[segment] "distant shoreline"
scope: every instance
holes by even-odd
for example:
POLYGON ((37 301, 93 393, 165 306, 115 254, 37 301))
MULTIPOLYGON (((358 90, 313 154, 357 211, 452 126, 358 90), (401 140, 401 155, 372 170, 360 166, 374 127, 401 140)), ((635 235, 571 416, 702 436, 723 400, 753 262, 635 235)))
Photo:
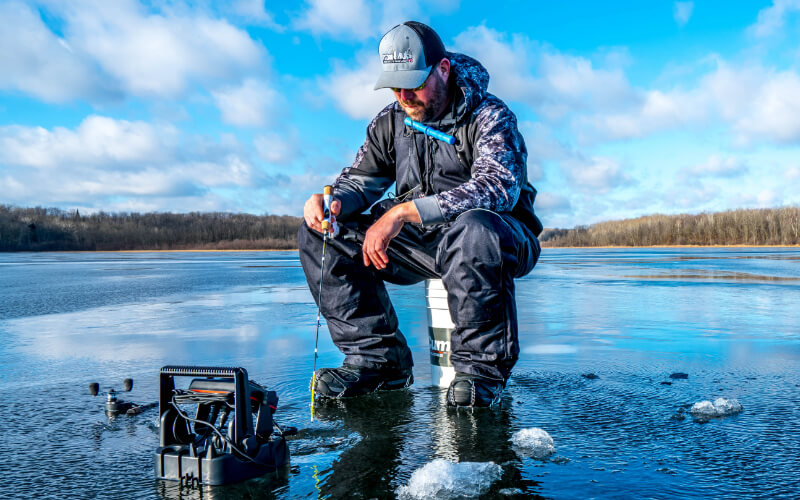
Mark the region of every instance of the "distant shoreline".
MULTIPOLYGON (((73 253, 77 254, 86 253, 231 253, 254 252, 297 252, 299 249, 293 249, 170 249, 166 250, 162 249, 157 249, 149 250, 145 249, 129 250, 55 250, 21 251, 0 252, 1 253, 73 253)), ((654 249, 661 248, 668 249, 691 248, 759 248, 763 249, 772 248, 800 248, 800 245, 662 245, 640 246, 549 246, 543 245, 542 249, 569 249, 573 250, 590 249, 654 249)))
POLYGON ((737 244, 735 245, 660 245, 638 246, 554 246, 542 245, 542 248, 553 249, 604 249, 615 249, 628 248, 632 249, 639 248, 800 248, 800 245, 753 245, 737 244))
MULTIPOLYGON (((219 253, 223 252, 227 253, 238 252, 289 252, 298 251, 298 249, 168 249, 170 250, 158 249, 151 250, 143 249, 135 250, 66 250, 26 251, 30 253, 219 253)), ((17 253, 15 252, 5 252, 8 253, 17 253)))
MULTIPOLYGON (((0 251, 130 251, 153 252, 260 251, 297 250, 297 233, 302 224, 302 218, 292 216, 254 215, 217 212, 203 213, 98 213, 86 216, 54 208, 22 208, 0 205, 0 251)), ((711 213, 670 215, 652 215, 575 227, 571 229, 545 228, 538 238, 544 248, 746 248, 794 248, 800 246, 800 206, 771 209, 742 209, 711 213)))

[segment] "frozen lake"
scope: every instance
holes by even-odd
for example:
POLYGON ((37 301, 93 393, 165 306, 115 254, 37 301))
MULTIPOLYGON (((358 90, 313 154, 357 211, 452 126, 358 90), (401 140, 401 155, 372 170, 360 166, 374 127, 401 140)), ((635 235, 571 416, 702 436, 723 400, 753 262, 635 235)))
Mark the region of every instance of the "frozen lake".
MULTIPOLYGON (((431 388, 423 285, 389 289, 414 355, 416 383, 411 389, 317 407, 315 422, 309 420, 308 385, 312 369, 316 311, 295 252, 188 253, 94 253, 0 254, 0 412, 7 427, 0 435, 4 456, 0 496, 55 498, 382 498, 423 494, 425 480, 439 480, 468 488, 464 494, 501 498, 541 496, 549 498, 685 498, 800 497, 797 476, 800 446, 800 249, 546 249, 534 273, 516 283, 522 353, 499 408, 473 412, 446 410, 442 391, 431 388), (244 366, 256 380, 279 392, 278 423, 299 427, 299 435, 291 439, 292 466, 286 475, 198 492, 154 480, 153 453, 158 443, 157 410, 109 421, 102 412, 102 400, 87 395, 91 380, 119 388, 126 376, 136 380, 130 400, 155 402, 159 367, 169 364, 244 366), (540 458, 511 441, 519 431, 539 428, 551 436, 555 452, 540 458), (690 413, 693 404, 719 398, 740 403, 743 411, 710 420, 690 413), (485 477, 481 484, 470 484, 473 477, 485 477), (669 378, 678 371, 689 378, 669 378)), ((337 366, 342 360, 322 325, 318 366, 337 366)))

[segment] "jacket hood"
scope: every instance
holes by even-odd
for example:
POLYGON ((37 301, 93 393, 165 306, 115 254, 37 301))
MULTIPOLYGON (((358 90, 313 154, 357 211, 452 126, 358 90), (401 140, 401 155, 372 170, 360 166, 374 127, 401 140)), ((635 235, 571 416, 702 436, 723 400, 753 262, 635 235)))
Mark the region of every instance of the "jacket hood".
POLYGON ((456 77, 456 85, 460 88, 463 93, 464 98, 463 103, 463 108, 458 109, 457 115, 459 119, 466 113, 476 108, 481 101, 486 97, 489 80, 490 77, 488 72, 478 61, 467 55, 456 53, 448 53, 448 58, 455 73, 456 77))

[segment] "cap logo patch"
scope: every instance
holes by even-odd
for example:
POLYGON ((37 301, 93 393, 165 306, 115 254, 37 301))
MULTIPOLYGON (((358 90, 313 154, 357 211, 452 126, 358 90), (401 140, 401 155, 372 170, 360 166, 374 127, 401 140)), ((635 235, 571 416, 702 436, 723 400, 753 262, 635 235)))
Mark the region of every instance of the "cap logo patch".
POLYGON ((412 50, 409 48, 402 52, 394 51, 391 53, 386 53, 382 54, 382 64, 395 63, 413 63, 414 59, 412 50))

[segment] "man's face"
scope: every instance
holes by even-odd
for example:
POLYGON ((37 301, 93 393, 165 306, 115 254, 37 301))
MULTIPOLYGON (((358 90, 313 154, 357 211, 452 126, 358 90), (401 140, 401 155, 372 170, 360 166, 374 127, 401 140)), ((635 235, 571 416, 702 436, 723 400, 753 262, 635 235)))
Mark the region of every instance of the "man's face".
POLYGON ((444 107, 447 102, 447 84, 438 71, 438 67, 434 67, 431 73, 426 80, 423 88, 419 90, 403 89, 393 89, 394 95, 398 102, 409 117, 413 120, 421 122, 428 121, 436 117, 442 112, 444 107))

